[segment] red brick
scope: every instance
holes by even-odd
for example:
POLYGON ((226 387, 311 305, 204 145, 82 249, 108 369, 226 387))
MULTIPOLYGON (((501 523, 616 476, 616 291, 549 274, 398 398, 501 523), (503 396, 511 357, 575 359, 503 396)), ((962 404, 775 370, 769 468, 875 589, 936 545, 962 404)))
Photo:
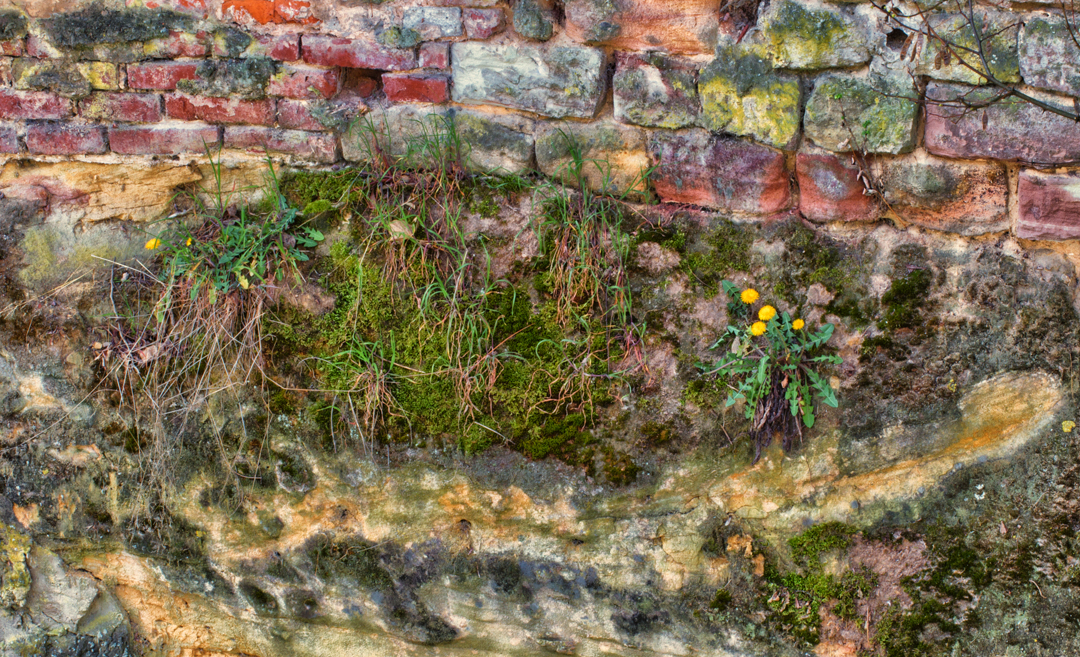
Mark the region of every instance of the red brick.
POLYGON ((195 34, 171 31, 167 37, 147 41, 143 48, 146 55, 153 58, 168 59, 183 57, 205 57, 210 49, 208 45, 209 39, 208 35, 202 32, 195 34))
POLYGON ((463 9, 463 20, 466 33, 469 39, 486 39, 502 31, 505 25, 503 9, 463 9))
POLYGON ((222 11, 225 16, 237 22, 246 23, 254 22, 263 25, 270 23, 278 24, 283 23, 313 24, 319 20, 311 15, 310 3, 305 0, 225 0, 222 6, 222 11))
POLYGON ((383 74, 383 88, 387 98, 393 102, 422 102, 439 103, 446 102, 449 97, 449 76, 444 74, 383 74))
POLYGON ((357 40, 325 36, 305 36, 301 43, 303 60, 315 65, 397 71, 416 68, 417 61, 415 52, 411 49, 398 49, 387 47, 370 40, 357 40))
POLYGON ((25 53, 25 46, 23 37, 4 41, 0 41, 0 55, 20 57, 25 53))
POLYGON ((20 153, 18 136, 16 130, 10 127, 0 127, 0 153, 10 154, 10 153, 20 153))
POLYGON ((35 154, 56 155, 94 154, 107 152, 104 130, 101 126, 57 123, 30 124, 27 130, 25 140, 28 151, 35 154))
POLYGON ((0 119, 63 119, 72 115, 72 101, 49 92, 25 91, 0 88, 0 119))
POLYGON ((108 131, 109 142, 113 152, 130 155, 151 154, 177 154, 187 152, 203 152, 209 148, 215 148, 219 143, 218 128, 214 126, 200 125, 188 126, 113 126, 108 131))
POLYGON ((879 218, 879 203, 877 197, 864 194, 864 184, 859 179, 859 168, 831 154, 816 154, 798 153, 796 160, 796 175, 800 193, 799 208, 803 216, 812 221, 824 222, 831 221, 871 221, 879 218))
POLYGON ((295 61, 300 59, 300 35, 294 33, 279 35, 250 35, 254 39, 242 53, 230 52, 227 47, 224 37, 220 35, 213 40, 213 53, 215 57, 268 57, 280 61, 295 61))
POLYGON ((1027 239, 1050 240, 1071 240, 1080 239, 1080 173, 1049 174, 1030 170, 1022 170, 1019 176, 1017 194, 1019 209, 1019 218, 1016 228, 1017 237, 1027 239))
POLYGON ((368 107, 354 91, 346 90, 330 101, 305 101, 284 99, 278 100, 278 125, 283 128, 317 131, 344 129, 349 122, 366 111, 368 107))
POLYGON ((196 73, 199 63, 183 61, 163 61, 138 64, 128 64, 127 69, 127 80, 129 89, 174 90, 178 82, 185 79, 196 79, 196 73))
POLYGON ((324 134, 292 130, 286 130, 258 127, 230 127, 225 130, 225 147, 246 150, 250 152, 267 153, 279 153, 296 156, 303 159, 323 163, 330 163, 338 160, 336 138, 331 134, 324 134))
POLYGON ((445 69, 449 68, 450 64, 450 56, 449 54, 450 44, 445 42, 427 42, 420 45, 419 60, 419 66, 422 68, 445 69))
POLYGON ((161 96, 156 94, 121 93, 113 92, 98 92, 79 102, 79 114, 87 119, 107 121, 150 123, 161 121, 161 96))
POLYGON ((186 120, 200 120, 212 123, 272 125, 275 117, 274 101, 268 99, 260 100, 249 100, 211 97, 191 96, 184 94, 170 94, 165 96, 165 106, 167 115, 171 118, 186 120))
POLYGON ((272 95, 298 99, 329 98, 335 95, 340 88, 341 78, 338 70, 284 64, 270 80, 268 89, 268 93, 272 95))

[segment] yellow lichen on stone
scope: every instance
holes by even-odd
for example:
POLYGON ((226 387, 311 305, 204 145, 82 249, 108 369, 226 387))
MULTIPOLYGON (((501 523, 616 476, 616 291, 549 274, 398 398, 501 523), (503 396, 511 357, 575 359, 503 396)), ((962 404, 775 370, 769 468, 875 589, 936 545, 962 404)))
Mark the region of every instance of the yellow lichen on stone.
POLYGON ((30 588, 31 578, 26 562, 31 546, 30 538, 7 525, 1 525, 0 530, 0 607, 18 607, 23 605, 30 588))

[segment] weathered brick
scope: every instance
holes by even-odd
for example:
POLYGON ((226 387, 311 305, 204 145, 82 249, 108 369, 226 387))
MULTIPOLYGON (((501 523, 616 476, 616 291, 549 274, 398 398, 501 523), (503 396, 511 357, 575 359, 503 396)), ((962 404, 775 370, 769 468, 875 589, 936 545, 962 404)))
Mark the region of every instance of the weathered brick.
POLYGON ((7 126, 0 126, 0 153, 9 154, 15 154, 20 152, 19 142, 17 132, 15 128, 7 126))
POLYGON ((449 76, 444 74, 388 74, 383 74, 383 88, 387 98, 393 102, 422 102, 439 103, 446 102, 449 97, 449 76))
POLYGON ((465 31, 469 39, 486 39, 505 30, 505 12, 500 8, 487 9, 467 8, 463 10, 463 22, 465 31))
POLYGON ((206 33, 171 32, 169 36, 148 41, 143 44, 143 52, 146 57, 154 59, 169 59, 185 57, 197 58, 206 56, 210 50, 209 44, 210 38, 206 33))
POLYGON ((25 119, 61 119, 72 116, 73 102, 56 94, 46 92, 26 91, 0 88, 0 119, 20 120, 25 119))
POLYGON ((281 153, 320 163, 330 163, 337 160, 337 145, 335 136, 331 134, 257 127, 230 127, 225 129, 224 138, 224 147, 246 150, 250 152, 267 153, 281 153))
POLYGON ((1075 22, 1071 26, 1064 17, 1032 16, 1023 24, 1019 39, 1019 65, 1024 82, 1032 86, 1080 97, 1080 46, 1073 37, 1075 22))
POLYGON ((1049 174, 1031 170, 1021 170, 1019 177, 1017 192, 1019 207, 1019 218, 1016 229, 1017 238, 1032 239, 1067 240, 1080 239, 1080 173, 1049 174))
POLYGON ((153 123, 161 120, 161 108, 162 100, 160 95, 154 94, 98 92, 79 102, 79 114, 88 119, 102 121, 153 123))
POLYGON ((266 56, 279 61, 296 61, 300 59, 300 34, 285 34, 283 35, 257 35, 253 44, 244 55, 249 56, 266 56))
POLYGON ((421 68, 442 69, 447 69, 450 65, 449 43, 431 42, 421 44, 419 52, 419 65, 421 68))
POLYGON ((296 99, 329 98, 335 95, 340 88, 341 81, 339 71, 335 69, 327 69, 298 65, 282 65, 274 76, 269 81, 268 91, 269 95, 282 96, 296 99))
POLYGON ((5 40, 0 41, 0 55, 19 57, 23 56, 25 52, 25 39, 21 38, 5 40))
POLYGON ((13 83, 12 70, 12 62, 11 58, 5 57, 0 57, 0 87, 11 86, 13 83))
POLYGON ((329 129, 320 119, 322 106, 316 102, 286 99, 280 99, 277 104, 277 124, 283 128, 311 131, 324 131, 329 129))
POLYGON ((43 38, 35 34, 31 34, 27 37, 25 46, 27 55, 32 58, 41 59, 58 58, 63 56, 63 53, 43 38))
POLYGON ((199 120, 211 123, 272 125, 275 117, 274 101, 268 99, 254 100, 192 96, 184 94, 167 94, 165 98, 166 114, 171 118, 190 121, 199 120))
POLYGON ((365 103, 354 91, 347 90, 330 100, 313 100, 309 101, 282 99, 277 102, 278 125, 283 128, 313 131, 336 130, 344 129, 352 120, 367 110, 365 103))
POLYGON ((413 7, 404 9, 402 26, 407 29, 412 29, 419 33, 423 40, 430 41, 450 37, 457 37, 462 35, 462 9, 455 7, 413 7))
POLYGON ((227 98, 259 99, 264 97, 270 79, 276 68, 276 64, 270 59, 263 57, 251 57, 253 58, 209 59, 199 62, 194 78, 179 80, 175 86, 178 90, 191 94, 227 98))
POLYGON ((53 155, 97 154, 107 152, 104 128, 99 126, 62 123, 35 123, 28 126, 25 138, 25 142, 29 152, 38 154, 53 155))
POLYGON ((317 18, 312 15, 310 3, 305 0, 226 0, 222 5, 222 12, 225 17, 240 23, 276 24, 287 23, 312 24, 318 22, 317 18))
POLYGON ((109 128, 108 135, 110 147, 113 152, 130 155, 157 154, 174 154, 204 152, 217 146, 219 141, 218 128, 214 126, 198 125, 175 126, 169 125, 156 125, 154 126, 116 126, 109 128))
POLYGON ((119 89, 119 73, 116 65, 104 62, 74 62, 66 60, 39 60, 23 58, 14 60, 12 71, 15 88, 32 89, 55 92, 67 96, 80 97, 88 95, 92 89, 110 90, 119 89))
POLYGON ((999 163, 977 163, 950 161, 921 155, 884 161, 879 179, 889 208, 903 221, 936 230, 971 236, 1003 231, 1008 229, 1010 221, 1008 211, 1008 177, 1005 167, 999 163))
POLYGON ((649 149, 657 166, 651 179, 656 193, 665 202, 682 203, 753 215, 770 215, 790 207, 792 198, 789 173, 785 167, 785 157, 782 152, 749 141, 715 136, 702 129, 692 129, 676 132, 657 131, 650 136, 649 149))
POLYGON ((800 152, 796 158, 796 176, 799 187, 799 209, 803 216, 812 221, 820 222, 839 221, 875 221, 879 214, 879 203, 876 196, 864 194, 865 186, 859 177, 860 171, 858 166, 829 153, 816 154, 800 152))
POLYGON ((127 86, 132 89, 161 90, 174 90, 180 80, 191 80, 197 78, 198 62, 176 61, 165 61, 127 65, 127 86))
POLYGON ((396 71, 416 68, 417 63, 416 54, 413 49, 396 49, 382 45, 374 41, 362 39, 349 39, 326 36, 306 36, 301 43, 303 61, 316 65, 396 71))
MULTIPOLYGON (((955 104, 957 99, 978 104, 997 97, 999 92, 992 89, 930 83, 927 88, 925 141, 927 150, 937 155, 956 158, 980 158, 1048 164, 1080 161, 1080 123, 1044 110, 1032 103, 1013 97, 991 103, 988 107, 972 110, 955 104)), ((1073 113, 1073 100, 1032 91, 1032 97, 1073 113)))
POLYGON ((686 60, 658 53, 622 54, 618 56, 617 67, 613 79, 615 117, 624 122, 650 127, 677 128, 692 126, 697 122, 700 111, 700 103, 698 95, 698 66, 686 60))

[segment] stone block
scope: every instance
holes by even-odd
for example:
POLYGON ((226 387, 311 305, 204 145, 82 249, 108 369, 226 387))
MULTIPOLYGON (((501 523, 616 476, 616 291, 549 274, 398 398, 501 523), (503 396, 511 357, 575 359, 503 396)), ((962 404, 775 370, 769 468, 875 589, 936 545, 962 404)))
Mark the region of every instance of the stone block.
POLYGON ((349 39, 327 36, 307 36, 303 39, 301 47, 303 60, 310 64, 393 71, 408 70, 416 67, 416 53, 410 49, 398 49, 382 45, 374 41, 365 39, 349 39))
POLYGON ((56 94, 47 92, 27 91, 0 88, 0 119, 14 120, 35 119, 57 120, 67 118, 72 115, 73 107, 72 101, 56 94))
POLYGON ((171 118, 189 121, 201 120, 211 123, 238 124, 273 125, 275 118, 275 108, 273 100, 247 100, 236 98, 222 98, 191 96, 184 94, 169 94, 165 96, 166 114, 171 118))
POLYGON ((859 165, 832 154, 817 154, 800 152, 796 158, 796 177, 799 187, 799 210, 804 217, 814 222, 848 221, 871 221, 879 218, 879 202, 876 196, 865 194, 866 187, 860 177, 859 165))
POLYGON ((586 47, 519 45, 460 42, 452 45, 453 99, 458 102, 492 104, 530 111, 556 118, 568 117, 589 118, 595 115, 605 91, 604 72, 606 58, 601 50, 586 47))
POLYGON ((983 37, 982 48, 988 65, 984 65, 979 53, 979 43, 972 23, 962 15, 937 16, 929 19, 930 27, 934 32, 955 45, 949 53, 939 39, 928 39, 920 51, 916 64, 915 73, 936 79, 977 85, 990 83, 984 72, 1004 83, 1020 83, 1020 71, 1017 50, 1017 39, 1019 23, 1015 14, 976 11, 978 32, 991 38, 983 37))
POLYGON ((796 76, 775 71, 764 48, 730 46, 718 48, 716 58, 703 69, 699 77, 698 88, 701 99, 701 125, 712 131, 751 137, 757 141, 782 149, 792 150, 796 147, 799 133, 800 84, 796 76))
POLYGON ((534 154, 534 136, 535 122, 530 119, 513 115, 501 115, 495 116, 475 111, 458 109, 447 112, 454 122, 456 132, 462 143, 467 144, 466 165, 469 170, 488 173, 519 174, 532 170, 534 154))
POLYGON ((421 44, 419 51, 419 65, 421 68, 440 69, 447 69, 450 65, 450 54, 449 52, 450 44, 446 43, 441 43, 432 42, 421 44))
POLYGON ((60 123, 36 123, 28 126, 25 141, 28 151, 35 154, 54 155, 98 154, 108 151, 104 129, 98 126, 60 123))
POLYGON ((426 41, 432 41, 444 38, 457 37, 463 35, 462 10, 456 7, 409 7, 404 10, 402 24, 404 28, 414 30, 419 33, 422 39, 426 41))
POLYGON ((911 151, 915 145, 915 133, 918 110, 918 94, 907 77, 879 78, 875 76, 858 77, 842 73, 820 77, 806 105, 804 120, 805 134, 818 146, 835 152, 858 151, 868 153, 902 153, 911 151))
POLYGON ((218 128, 216 126, 202 125, 175 126, 169 125, 156 125, 154 126, 114 126, 109 128, 108 137, 111 150, 116 153, 128 155, 148 155, 153 154, 172 155, 184 153, 202 153, 217 147, 219 142, 218 128))
POLYGON ((1080 239, 1080 173, 1051 174, 1030 170, 1021 170, 1019 177, 1017 193, 1019 208, 1019 218, 1016 229, 1017 237, 1028 239, 1053 240, 1071 240, 1080 239))
POLYGON ((512 0, 511 7, 514 30, 521 36, 535 41, 547 41, 553 36, 553 17, 550 11, 546 7, 542 6, 540 0, 512 0))
POLYGON ((567 0, 565 4, 566 32, 574 39, 592 45, 604 45, 628 51, 664 50, 672 54, 712 54, 716 46, 719 27, 719 3, 713 0, 567 0))
POLYGON ((171 90, 176 88, 178 83, 183 80, 194 80, 197 76, 199 62, 175 61, 162 61, 127 65, 127 86, 132 89, 151 90, 171 90))
POLYGON ((546 175, 574 187, 579 187, 583 184, 593 191, 618 197, 625 195, 638 199, 649 196, 647 175, 651 165, 644 130, 618 123, 609 118, 591 123, 552 123, 545 125, 537 135, 535 148, 538 168, 546 175))
POLYGON ((382 76, 384 92, 389 100, 396 103, 410 102, 443 103, 449 99, 449 76, 444 74, 387 73, 382 76))
POLYGON ((782 152, 745 140, 715 136, 702 129, 691 129, 678 132, 653 132, 649 140, 649 149, 656 166, 652 179, 653 188, 661 200, 719 209, 739 214, 770 215, 791 207, 790 173, 785 169, 785 157, 782 152))
POLYGON ((20 152, 20 146, 17 132, 15 128, 8 126, 0 126, 0 153, 9 154, 16 154, 20 152))
POLYGON ((147 123, 153 123, 161 120, 161 110, 162 100, 160 95, 152 94, 101 92, 96 92, 79 102, 78 111, 79 115, 89 120, 147 123))
POLYGON ((339 71, 335 69, 316 68, 308 66, 283 64, 279 67, 278 72, 270 78, 267 91, 271 95, 297 99, 328 98, 333 96, 339 91, 341 82, 339 71))
POLYGON ((463 12, 463 21, 465 32, 469 39, 487 39, 505 30, 505 14, 501 8, 488 9, 466 8, 463 12))
POLYGON ((758 20, 764 40, 768 45, 773 64, 778 68, 799 69, 817 69, 856 66, 867 62, 871 59, 869 26, 861 17, 849 14, 840 8, 823 4, 790 0, 774 0, 758 20))
POLYGON ((982 164, 942 160, 926 156, 888 160, 882 163, 880 178, 886 204, 902 221, 935 230, 971 236, 1004 231, 1009 228, 1010 220, 1008 212, 1008 179, 1005 166, 995 163, 982 164))
POLYGON ((691 126, 697 122, 700 109, 698 94, 698 66, 692 62, 658 53, 620 53, 615 74, 613 78, 614 110, 616 118, 624 122, 650 127, 657 127, 673 129, 691 126))
POLYGON ((271 77, 276 69, 275 63, 267 58, 249 58, 245 59, 209 59, 199 63, 194 78, 178 80, 176 89, 187 93, 213 97, 228 98, 258 99, 264 97, 271 77))
POLYGON ((325 164, 334 162, 338 159, 336 138, 331 134, 248 126, 227 127, 224 132, 224 147, 259 153, 291 155, 301 159, 325 164))
POLYGON ((1022 27, 1019 38, 1019 65, 1024 81, 1031 86, 1067 94, 1076 97, 1080 96, 1080 49, 1069 30, 1069 26, 1063 17, 1035 16, 1028 19, 1022 27))
MULTIPOLYGON (((927 87, 925 141, 927 150, 934 154, 954 158, 983 158, 1045 164, 1066 163, 1080 161, 1080 123, 1043 109, 1033 104, 1014 97, 996 101, 984 108, 974 110, 956 105, 959 99, 971 103, 982 103, 997 97, 1000 92, 990 89, 932 83, 927 87)), ((1073 99, 1042 93, 1031 93, 1040 101, 1073 113, 1073 99)))

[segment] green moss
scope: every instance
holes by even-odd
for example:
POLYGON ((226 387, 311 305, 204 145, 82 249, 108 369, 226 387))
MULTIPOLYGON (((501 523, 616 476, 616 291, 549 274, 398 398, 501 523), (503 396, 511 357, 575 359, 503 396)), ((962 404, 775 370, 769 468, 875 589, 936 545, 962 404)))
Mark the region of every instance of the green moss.
POLYGON ((726 589, 718 589, 709 605, 710 609, 718 611, 724 611, 728 609, 732 601, 732 593, 726 589))
POLYGON ((377 34, 377 41, 382 44, 390 47, 402 49, 412 48, 419 44, 421 40, 419 32, 410 28, 405 28, 398 26, 392 26, 377 34))
POLYGON ((682 269, 712 294, 718 293, 720 286, 720 281, 733 272, 748 272, 751 265, 751 254, 750 250, 754 237, 752 228, 740 225, 724 220, 720 220, 701 242, 688 248, 681 265, 682 269))
POLYGON ((849 548, 851 541, 851 537, 855 532, 854 528, 839 522, 829 522, 814 526, 798 535, 793 537, 788 541, 792 551, 792 556, 797 560, 805 563, 814 564, 818 559, 821 553, 832 550, 843 550, 849 548))
POLYGON ((885 307, 884 317, 879 322, 879 326, 887 331, 893 331, 904 328, 914 328, 920 324, 920 311, 925 301, 932 282, 931 274, 925 269, 916 269, 905 276, 894 280, 882 298, 882 303, 885 307))
POLYGON ((382 563, 378 546, 368 541, 357 538, 335 541, 323 536, 318 536, 306 547, 306 553, 318 577, 328 583, 348 582, 370 591, 388 591, 394 588, 394 579, 382 563))

